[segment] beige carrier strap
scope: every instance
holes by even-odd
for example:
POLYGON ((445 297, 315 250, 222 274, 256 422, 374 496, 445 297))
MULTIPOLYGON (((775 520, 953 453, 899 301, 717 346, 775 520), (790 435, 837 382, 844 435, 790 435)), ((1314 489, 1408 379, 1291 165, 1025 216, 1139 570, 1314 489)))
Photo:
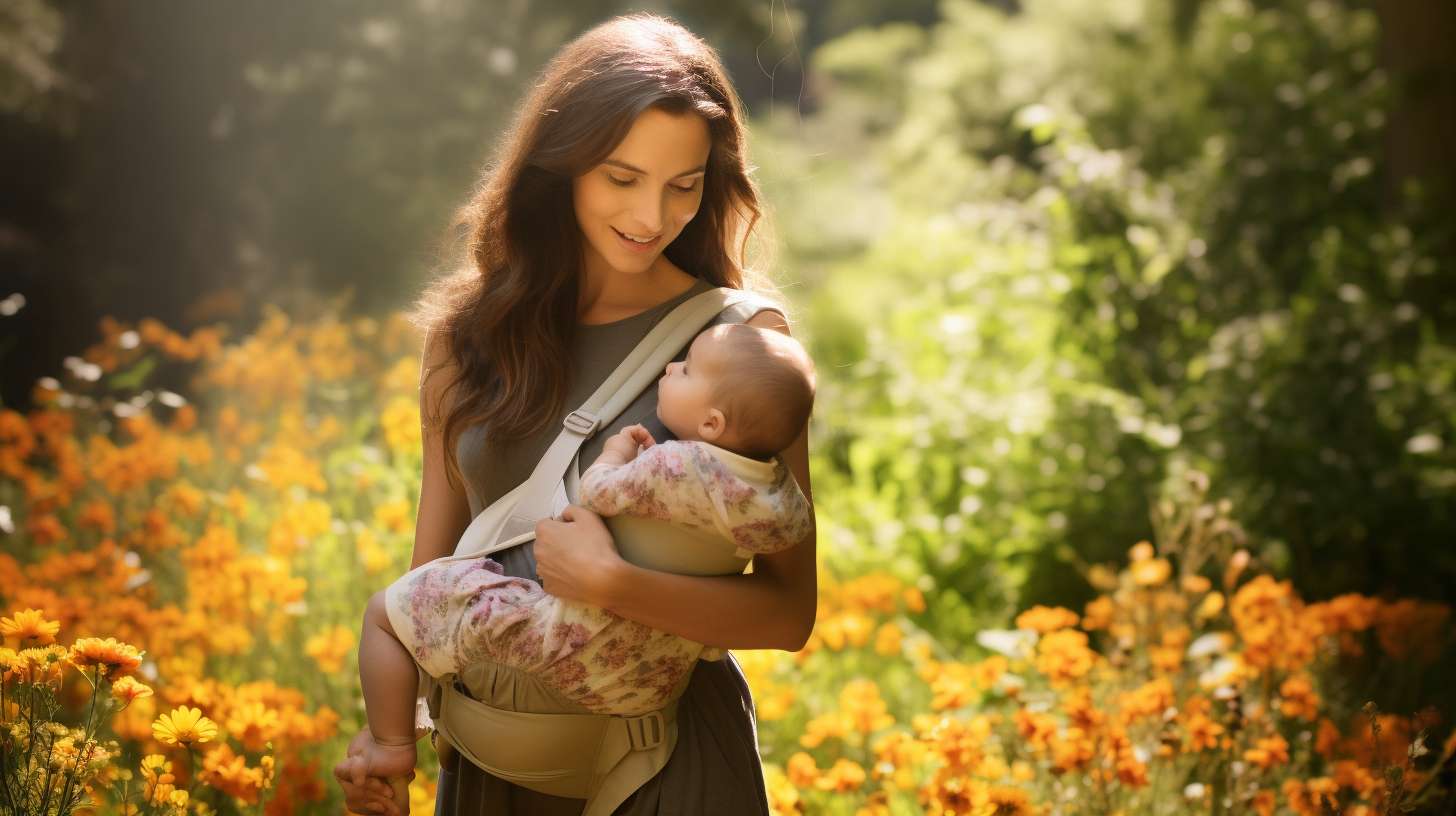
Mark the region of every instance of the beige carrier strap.
POLYGON ((487 705, 454 688, 455 677, 447 676, 434 680, 428 701, 437 732, 474 765, 506 781, 549 795, 588 800, 582 816, 608 816, 631 794, 660 771, 675 748, 677 704, 638 716, 518 712, 487 705))

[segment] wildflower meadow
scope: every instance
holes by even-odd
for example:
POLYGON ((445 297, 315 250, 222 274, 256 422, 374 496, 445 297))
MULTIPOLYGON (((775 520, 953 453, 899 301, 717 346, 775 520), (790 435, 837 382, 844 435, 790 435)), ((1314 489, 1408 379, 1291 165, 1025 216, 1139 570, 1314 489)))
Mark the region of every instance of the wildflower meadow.
MULTIPOLYGON (((102 340, 68 363, 67 375, 37 383, 35 411, 0 411, 0 515, 7 548, 0 558, 4 685, 0 796, 8 813, 277 814, 336 812, 339 795, 327 772, 363 719, 354 656, 363 601, 408 565, 420 450, 417 335, 403 320, 294 319, 274 310, 249 337, 202 329, 184 337, 153 321, 102 324, 102 340), (140 370, 186 385, 131 389, 140 370)), ((1206 476, 1189 471, 1154 510, 1155 540, 1134 543, 1118 563, 1085 565, 1096 598, 1079 609, 1035 605, 1017 614, 1011 628, 982 630, 968 643, 938 632, 922 589, 885 571, 848 572, 826 558, 816 629, 801 652, 737 652, 755 691, 766 772, 775 813, 879 814, 1182 813, 1398 813, 1433 799, 1456 744, 1442 712, 1388 713, 1371 708, 1347 679, 1386 666, 1385 683, 1421 676, 1449 645, 1449 609, 1440 603, 1347 594, 1312 604, 1259 568, 1228 502, 1214 499, 1206 476)), ((411 790, 414 811, 432 809, 433 753, 426 751, 411 790)))

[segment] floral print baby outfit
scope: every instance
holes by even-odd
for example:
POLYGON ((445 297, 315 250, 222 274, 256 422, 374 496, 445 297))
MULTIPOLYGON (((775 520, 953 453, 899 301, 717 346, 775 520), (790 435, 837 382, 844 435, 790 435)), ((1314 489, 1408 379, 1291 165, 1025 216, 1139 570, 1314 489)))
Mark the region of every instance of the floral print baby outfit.
MULTIPOLYGON (((636 715, 662 708, 680 693, 698 659, 722 659, 722 651, 627 620, 602 609, 550 596, 534 581, 507 576, 496 561, 485 557, 424 563, 386 588, 386 608, 395 633, 426 673, 439 678, 486 659, 533 674, 566 697, 594 713, 636 715)), ((604 516, 631 515, 654 519, 711 535, 741 558, 780 551, 800 542, 813 528, 809 503, 782 460, 760 461, 702 442, 668 441, 654 445, 624 465, 593 465, 581 476, 578 503, 604 516)))

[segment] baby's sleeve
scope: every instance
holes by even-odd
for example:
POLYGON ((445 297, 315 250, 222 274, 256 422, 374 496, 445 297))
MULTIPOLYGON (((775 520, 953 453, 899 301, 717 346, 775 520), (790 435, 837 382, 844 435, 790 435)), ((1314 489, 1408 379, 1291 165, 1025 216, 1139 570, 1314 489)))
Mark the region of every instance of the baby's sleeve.
POLYGON ((582 475, 577 496, 583 506, 603 516, 612 516, 624 514, 665 520, 669 519, 666 495, 672 484, 682 479, 684 468, 682 456, 669 441, 647 448, 630 462, 620 465, 594 464, 582 475))

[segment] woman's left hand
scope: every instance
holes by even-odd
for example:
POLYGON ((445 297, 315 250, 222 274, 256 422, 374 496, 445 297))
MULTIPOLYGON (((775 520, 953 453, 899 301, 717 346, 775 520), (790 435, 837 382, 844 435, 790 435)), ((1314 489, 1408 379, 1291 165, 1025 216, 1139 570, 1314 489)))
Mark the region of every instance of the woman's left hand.
POLYGON ((564 510, 560 518, 537 522, 534 550, 538 575, 545 591, 559 598, 607 608, 616 572, 625 564, 618 552, 608 529, 597 514, 580 506, 570 505, 564 510))

